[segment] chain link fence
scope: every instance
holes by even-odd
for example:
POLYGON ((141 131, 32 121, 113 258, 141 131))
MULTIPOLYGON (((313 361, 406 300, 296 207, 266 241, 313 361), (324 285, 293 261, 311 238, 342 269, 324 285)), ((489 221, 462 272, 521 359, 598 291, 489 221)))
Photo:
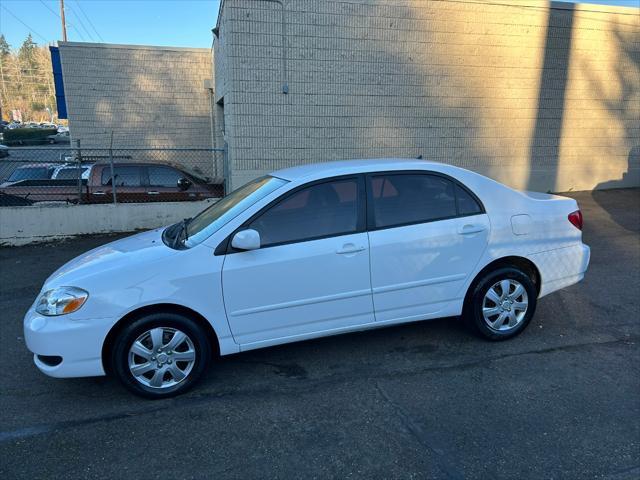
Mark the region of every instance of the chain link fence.
POLYGON ((44 147, 15 147, 0 150, 0 206, 25 206, 48 202, 77 204, 194 201, 209 198, 218 198, 224 196, 224 183, 223 174, 226 162, 226 148, 157 148, 112 148, 44 147))

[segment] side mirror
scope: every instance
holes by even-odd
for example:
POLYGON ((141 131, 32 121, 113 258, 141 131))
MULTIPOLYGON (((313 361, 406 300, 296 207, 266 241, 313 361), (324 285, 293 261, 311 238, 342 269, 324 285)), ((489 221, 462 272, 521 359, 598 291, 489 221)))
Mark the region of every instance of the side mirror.
POLYGON ((189 189, 192 184, 192 183, 189 179, 182 177, 177 182, 177 186, 179 190, 184 191, 188 189, 189 189))
POLYGON ((231 243, 233 248, 240 250, 254 250, 260 248, 260 234, 255 230, 251 229, 248 229, 237 232, 234 236, 231 243))

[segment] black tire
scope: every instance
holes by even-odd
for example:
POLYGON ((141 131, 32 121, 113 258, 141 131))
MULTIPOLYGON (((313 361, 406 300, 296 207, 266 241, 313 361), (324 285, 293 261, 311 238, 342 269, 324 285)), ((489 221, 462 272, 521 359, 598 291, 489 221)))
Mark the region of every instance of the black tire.
MULTIPOLYGON (((127 325, 115 338, 111 356, 111 364, 112 370, 124 386, 137 395, 151 399, 162 399, 182 394, 195 385, 209 366, 212 355, 212 349, 206 334, 198 323, 186 316, 174 313, 153 313, 139 318, 127 325), (182 332, 187 336, 195 351, 195 359, 185 377, 173 385, 157 388, 143 384, 134 376, 129 367, 129 354, 131 346, 141 336, 155 328, 166 328, 162 343, 169 343, 172 330, 182 332)), ((185 365, 189 362, 175 361, 175 367, 185 365)), ((164 355, 165 365, 172 363, 169 356, 164 355)), ((191 350, 191 346, 184 342, 180 348, 191 350)), ((155 361, 148 361, 148 364, 158 365, 155 361)), ((148 373, 153 376, 154 371, 159 370, 155 368, 148 373)), ((175 380, 169 372, 166 377, 175 380)), ((184 353, 177 350, 171 354, 184 353)), ((145 338, 150 342, 151 336, 145 338)), ((158 354, 158 361, 161 361, 158 354)))
POLYGON ((487 273, 474 284, 471 291, 464 309, 463 315, 468 325, 480 335, 488 340, 497 341, 509 339, 521 333, 529 323, 534 315, 537 303, 537 289, 530 277, 517 267, 502 267, 487 273), (502 280, 512 280, 521 284, 526 290, 528 305, 521 320, 514 327, 503 330, 497 330, 491 327, 484 317, 483 312, 483 303, 489 289, 502 280))

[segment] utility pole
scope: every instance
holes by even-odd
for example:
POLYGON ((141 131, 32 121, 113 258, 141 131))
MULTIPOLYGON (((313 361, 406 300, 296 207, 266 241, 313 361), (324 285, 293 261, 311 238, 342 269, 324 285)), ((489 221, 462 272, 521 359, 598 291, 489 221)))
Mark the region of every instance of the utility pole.
POLYGON ((62 25, 63 41, 67 41, 66 21, 65 20, 64 0, 60 0, 60 16, 62 25))

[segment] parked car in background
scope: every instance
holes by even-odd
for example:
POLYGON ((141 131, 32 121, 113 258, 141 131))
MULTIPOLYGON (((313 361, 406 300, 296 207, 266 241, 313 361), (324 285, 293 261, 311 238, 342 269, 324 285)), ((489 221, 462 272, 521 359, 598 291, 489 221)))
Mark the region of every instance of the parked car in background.
POLYGON ((51 144, 66 143, 66 144, 70 143, 70 135, 68 130, 65 132, 59 132, 55 134, 47 136, 47 140, 49 144, 51 144))
MULTIPOLYGON (((520 334, 532 320, 538 299, 582 280, 589 264, 590 250, 582 241, 582 216, 575 200, 561 196, 516 191, 477 173, 444 164, 413 160, 372 160, 318 164, 285 169, 254 180, 188 220, 104 245, 69 262, 49 277, 24 319, 24 338, 38 369, 53 377, 96 376, 111 372, 133 393, 158 399, 184 392, 203 375, 215 353, 224 355, 290 342, 422 320, 462 315, 476 332, 490 340, 505 340, 520 334)), ((121 171, 122 178, 139 174, 121 171)))
POLYGON ((39 181, 51 179, 54 172, 61 164, 51 163, 39 163, 35 164, 30 164, 21 166, 15 169, 0 185, 0 190, 18 182, 29 181, 39 181))
POLYGON ((49 177, 37 181, 31 178, 0 185, 0 193, 26 198, 33 202, 48 201, 55 201, 93 203, 105 203, 113 201, 112 189, 115 184, 118 202, 192 201, 222 196, 221 185, 207 183, 206 179, 197 176, 172 165, 153 163, 144 163, 128 162, 114 164, 112 176, 110 163, 97 163, 92 165, 82 181, 80 190, 78 189, 77 172, 63 172, 64 167, 74 169, 73 165, 54 165, 49 177), (59 168, 56 179, 51 179, 57 167, 59 168))

